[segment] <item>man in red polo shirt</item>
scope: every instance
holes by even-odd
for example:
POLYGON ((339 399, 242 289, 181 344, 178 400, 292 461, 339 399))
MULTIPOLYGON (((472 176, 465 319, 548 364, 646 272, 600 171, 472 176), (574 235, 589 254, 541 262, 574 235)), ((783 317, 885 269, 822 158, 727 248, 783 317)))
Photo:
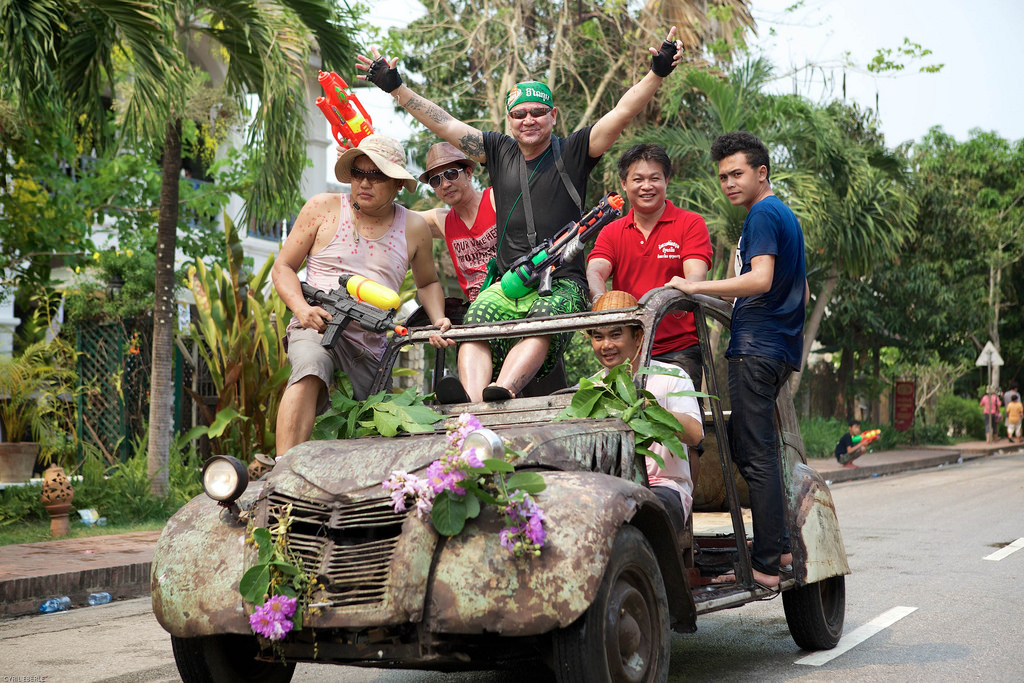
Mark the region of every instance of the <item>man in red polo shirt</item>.
MULTIPOLYGON (((629 148, 618 161, 619 179, 632 209, 626 216, 610 224, 601 231, 588 258, 587 276, 591 301, 605 292, 607 280, 611 277, 614 289, 628 292, 638 299, 652 289, 662 286, 675 275, 691 280, 705 280, 711 264, 712 250, 708 228, 703 218, 695 213, 678 208, 665 198, 672 164, 665 150, 656 144, 640 144, 629 148)), ((655 334, 652 358, 682 367, 693 380, 696 387, 700 389, 702 374, 701 356, 692 312, 667 315, 661 322, 655 334)))

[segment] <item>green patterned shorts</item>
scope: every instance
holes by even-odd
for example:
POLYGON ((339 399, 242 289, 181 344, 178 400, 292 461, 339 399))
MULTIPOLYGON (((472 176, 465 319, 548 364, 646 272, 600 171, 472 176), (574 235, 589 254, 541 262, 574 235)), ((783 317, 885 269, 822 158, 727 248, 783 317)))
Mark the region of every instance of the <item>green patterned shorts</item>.
MULTIPOLYGON (((551 296, 540 297, 536 290, 519 299, 511 299, 503 293, 499 281, 481 292, 467 310, 463 324, 476 324, 583 312, 589 309, 588 297, 582 285, 573 279, 553 279, 551 296)), ((538 378, 548 374, 565 351, 572 337, 572 332, 554 335, 543 365, 537 374, 538 378)), ((496 378, 510 350, 520 340, 514 337, 489 341, 492 352, 492 382, 496 378)))

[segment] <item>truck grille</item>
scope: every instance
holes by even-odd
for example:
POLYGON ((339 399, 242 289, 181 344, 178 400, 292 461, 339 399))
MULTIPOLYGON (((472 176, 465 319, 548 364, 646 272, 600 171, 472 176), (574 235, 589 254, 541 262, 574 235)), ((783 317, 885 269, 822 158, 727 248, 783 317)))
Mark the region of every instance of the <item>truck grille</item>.
POLYGON ((292 504, 289 544, 290 551, 302 561, 305 571, 315 573, 326 589, 316 597, 319 602, 328 602, 336 607, 381 605, 385 597, 390 576, 391 559, 399 540, 403 523, 409 512, 395 513, 388 497, 352 503, 339 502, 330 505, 298 499, 272 492, 268 500, 268 525, 277 524, 287 505, 292 504))

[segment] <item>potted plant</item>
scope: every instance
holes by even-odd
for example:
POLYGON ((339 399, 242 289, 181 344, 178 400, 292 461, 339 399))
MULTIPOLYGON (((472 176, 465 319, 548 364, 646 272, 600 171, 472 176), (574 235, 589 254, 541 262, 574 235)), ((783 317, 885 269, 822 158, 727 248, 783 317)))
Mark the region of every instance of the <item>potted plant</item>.
MULTIPOLYGON (((13 357, 0 357, 0 429, 2 433, 0 444, 0 481, 7 482, 27 481, 31 476, 45 433, 57 422, 62 422, 70 414, 67 402, 74 393, 77 376, 75 372, 75 351, 68 343, 58 338, 50 341, 39 341, 28 346, 20 355, 13 357)), ((50 461, 52 453, 43 453, 44 461, 50 461)))

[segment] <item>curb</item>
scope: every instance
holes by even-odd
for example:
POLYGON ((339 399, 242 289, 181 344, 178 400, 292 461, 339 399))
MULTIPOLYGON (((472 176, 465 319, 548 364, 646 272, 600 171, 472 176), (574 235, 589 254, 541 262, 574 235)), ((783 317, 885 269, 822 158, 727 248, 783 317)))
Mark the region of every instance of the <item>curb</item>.
POLYGON ((74 571, 58 574, 11 579, 0 582, 0 619, 39 614, 39 608, 43 601, 56 596, 69 596, 74 607, 87 606, 88 594, 103 591, 111 593, 115 600, 141 597, 150 595, 151 561, 118 566, 74 571))

